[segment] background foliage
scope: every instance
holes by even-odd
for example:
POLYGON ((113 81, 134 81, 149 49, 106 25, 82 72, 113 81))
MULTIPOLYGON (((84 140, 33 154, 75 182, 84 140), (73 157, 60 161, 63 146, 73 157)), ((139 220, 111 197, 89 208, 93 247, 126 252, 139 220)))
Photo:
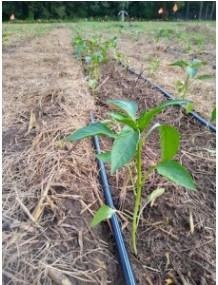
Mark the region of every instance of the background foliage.
POLYGON ((125 9, 128 13, 130 19, 161 19, 159 18, 168 19, 176 18, 180 19, 215 19, 216 5, 216 1, 181 1, 175 2, 169 1, 121 1, 114 2, 108 1, 92 1, 88 2, 84 1, 78 2, 72 2, 56 1, 58 2, 36 1, 32 2, 28 1, 3 1, 2 11, 3 21, 9 20, 10 15, 14 13, 17 20, 39 20, 37 19, 49 20, 53 19, 68 20, 83 18, 116 19, 120 10, 125 9), (158 11, 162 6, 165 12, 161 17, 158 13, 158 11), (175 3, 178 5, 178 10, 175 14, 172 9, 175 3))

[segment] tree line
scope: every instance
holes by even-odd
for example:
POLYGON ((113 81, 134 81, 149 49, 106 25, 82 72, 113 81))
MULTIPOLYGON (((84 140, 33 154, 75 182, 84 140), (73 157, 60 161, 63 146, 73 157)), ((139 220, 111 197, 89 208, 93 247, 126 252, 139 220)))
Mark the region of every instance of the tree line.
POLYGON ((125 10, 128 14, 128 19, 140 19, 144 20, 161 19, 172 19, 176 18, 187 19, 206 19, 215 20, 216 16, 216 1, 179 1, 175 2, 169 1, 118 1, 114 2, 110 1, 72 1, 67 2, 63 1, 3 1, 2 8, 2 17, 4 22, 8 20, 13 13, 16 20, 51 20, 55 19, 62 20, 71 20, 83 18, 92 19, 118 19, 118 12, 125 10))

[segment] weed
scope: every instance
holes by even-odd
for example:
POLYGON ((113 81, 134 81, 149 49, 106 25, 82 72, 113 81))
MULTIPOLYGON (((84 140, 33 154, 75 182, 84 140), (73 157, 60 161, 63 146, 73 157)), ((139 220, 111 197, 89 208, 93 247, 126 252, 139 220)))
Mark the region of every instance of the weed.
MULTIPOLYGON (((98 135, 103 135, 112 139, 113 143, 111 151, 101 153, 97 155, 98 159, 111 164, 111 172, 112 174, 125 165, 132 161, 136 170, 136 176, 134 188, 134 196, 135 200, 133 213, 132 230, 132 247, 135 254, 137 254, 136 239, 137 230, 142 210, 141 205, 143 186, 151 173, 155 171, 161 175, 174 182, 191 190, 195 190, 195 185, 191 176, 187 170, 178 162, 174 158, 179 148, 180 142, 180 136, 178 130, 170 125, 157 123, 151 126, 152 122, 157 115, 162 112, 165 108, 179 104, 186 105, 188 101, 182 100, 176 100, 168 101, 148 110, 143 112, 137 117, 138 106, 134 101, 120 100, 108 100, 107 103, 120 110, 117 112, 110 112, 111 119, 106 122, 96 122, 76 131, 67 137, 68 141, 73 142, 88 137, 98 135), (159 128, 161 155, 160 160, 153 164, 144 172, 142 165, 142 150, 145 143, 152 132, 159 128), (122 127, 120 132, 114 132, 118 123, 122 127), (110 121, 111 126, 107 123, 110 121)), ((98 210, 93 219, 92 226, 100 222, 111 217, 116 210, 104 205, 98 210)), ((164 188, 158 188, 151 193, 148 197, 148 203, 152 203, 156 198, 164 193, 164 188)))

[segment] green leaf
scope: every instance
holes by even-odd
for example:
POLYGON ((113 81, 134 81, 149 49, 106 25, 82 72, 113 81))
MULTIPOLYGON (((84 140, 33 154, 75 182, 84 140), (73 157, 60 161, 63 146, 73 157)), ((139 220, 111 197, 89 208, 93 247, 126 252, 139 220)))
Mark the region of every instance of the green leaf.
POLYGON ((86 64, 89 64, 90 63, 92 58, 90 57, 92 56, 85 56, 85 58, 84 59, 86 64))
POLYGON ((198 68, 193 67, 191 66, 187 66, 186 69, 187 74, 192 78, 194 78, 198 71, 198 68))
POLYGON ((117 169, 121 167, 131 160, 135 153, 137 148, 137 146, 139 139, 139 134, 138 132, 131 129, 128 129, 124 127, 124 128, 116 138, 113 144, 111 154, 111 165, 112 163, 111 169, 112 173, 114 173, 117 169))
POLYGON ((96 135, 105 135, 115 139, 116 135, 116 134, 104 124, 100 122, 96 122, 91 124, 86 127, 80 129, 71 134, 72 135, 67 136, 66 140, 72 142, 70 141, 75 141, 88 137, 96 135))
POLYGON ((99 154, 96 154, 96 157, 100 160, 104 162, 110 162, 111 160, 111 151, 106 151, 108 152, 103 152, 99 154))
POLYGON ((127 100, 119 100, 113 99, 115 100, 107 100, 107 103, 113 105, 117 107, 123 111, 130 117, 134 120, 135 120, 136 114, 138 107, 136 102, 127 100))
POLYGON ((178 80, 176 82, 176 89, 178 93, 182 96, 186 96, 185 95, 187 91, 187 86, 184 81, 178 80))
POLYGON ((157 198, 164 194, 165 193, 165 189, 163 188, 158 188, 154 190, 148 195, 147 199, 148 203, 151 203, 151 207, 152 207, 157 198))
POLYGON ((165 177, 179 185, 191 190, 196 190, 196 188, 193 180, 191 175, 190 174, 187 169, 177 162, 173 160, 165 160, 167 161, 160 162, 157 166, 157 170, 159 174, 165 177))
POLYGON ((171 100, 167 101, 154 108, 153 108, 148 111, 143 112, 138 120, 137 119, 139 129, 142 131, 148 127, 148 126, 154 118, 157 115, 162 112, 165 108, 176 105, 185 105, 190 101, 184 100, 171 100))
POLYGON ((211 79, 215 76, 212 75, 206 74, 202 74, 204 75, 200 75, 195 78, 199 80, 204 80, 211 79))
POLYGON ((188 65, 188 62, 183 60, 177 60, 179 61, 174 61, 176 62, 169 64, 172 66, 177 66, 183 68, 181 69, 185 69, 188 65))
POLYGON ((88 82, 88 84, 91 89, 95 89, 97 87, 98 81, 95 79, 89 79, 88 82))
POLYGON ((114 112, 109 112, 109 115, 111 115, 112 119, 116 121, 127 125, 134 129, 137 129, 137 126, 136 121, 131 118, 124 115, 120 113, 114 112))
POLYGON ((160 128, 160 136, 161 154, 161 160, 169 160, 173 158, 176 154, 179 148, 180 142, 180 135, 177 129, 174 127, 167 125, 161 125, 160 128))
POLYGON ((102 222, 103 221, 104 221, 111 218, 116 211, 115 209, 111 208, 105 204, 101 206, 95 214, 93 218, 91 223, 91 227, 93 227, 102 222))
POLYGON ((216 121, 216 106, 211 113, 211 119, 210 120, 211 122, 216 121))
POLYGON ((187 113, 191 113, 193 110, 193 102, 188 103, 185 107, 186 114, 187 113))
POLYGON ((194 60, 190 63, 192 64, 188 64, 192 67, 198 69, 203 65, 207 64, 206 63, 198 59, 192 59, 194 60))
POLYGON ((194 78, 196 75, 199 69, 204 63, 203 61, 196 59, 195 59, 187 66, 186 70, 187 74, 192 78, 194 78))

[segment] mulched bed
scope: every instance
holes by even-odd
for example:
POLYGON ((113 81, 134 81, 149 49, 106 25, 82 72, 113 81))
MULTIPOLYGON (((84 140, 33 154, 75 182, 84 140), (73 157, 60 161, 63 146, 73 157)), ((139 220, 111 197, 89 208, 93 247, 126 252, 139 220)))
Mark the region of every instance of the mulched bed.
POLYGON ((114 243, 106 225, 99 227, 94 230, 90 228, 90 222, 94 213, 102 202, 100 187, 97 177, 98 171, 96 166, 94 152, 89 140, 83 141, 75 145, 63 142, 63 138, 74 130, 85 125, 89 120, 89 112, 95 109, 93 97, 89 94, 80 64, 77 60, 72 57, 72 50, 70 34, 67 29, 53 31, 45 37, 35 39, 14 50, 4 51, 3 56, 3 198, 3 285, 20 284, 80 284, 114 284, 121 279, 120 271, 114 248, 114 243))
MULTIPOLYGON (((179 108, 171 107, 162 113, 155 121, 169 123, 178 128, 181 134, 181 148, 177 157, 191 172, 197 184, 197 192, 189 192, 167 181, 156 174, 152 174, 144 186, 143 197, 144 204, 147 194, 158 187, 166 188, 166 193, 160 197, 153 207, 147 206, 143 213, 138 232, 138 256, 130 255, 132 260, 137 279, 140 284, 215 284, 215 165, 215 157, 213 152, 216 146, 215 135, 188 116, 183 114, 179 108), (191 222, 193 218, 195 232, 191 233, 191 222)), ((140 111, 156 105, 164 100, 163 96, 144 82, 121 67, 112 62, 102 67, 102 75, 97 100, 97 115, 98 119, 106 118, 106 114, 109 109, 105 103, 106 99, 124 98, 134 100, 138 103, 140 111)), ((128 177, 128 172, 124 169, 116 176, 110 177, 114 198, 116 205, 120 210, 133 212, 133 196, 132 187, 128 177)), ((158 134, 153 134, 145 146, 143 155, 145 168, 158 159, 159 151, 158 134)), ((130 235, 131 223, 130 222, 124 231, 130 249, 130 235)), ((110 141, 102 139, 102 149, 106 149, 111 145, 110 141)))
MULTIPOLYGON (((88 139, 76 144, 63 144, 62 138, 75 129, 83 126, 89 121, 89 111, 94 111, 98 119, 105 118, 108 110, 105 100, 111 98, 124 98, 138 101, 140 111, 155 105, 163 101, 163 97, 144 82, 114 63, 109 63, 102 68, 102 75, 95 108, 93 98, 89 96, 79 63, 73 58, 69 32, 58 30, 39 40, 35 40, 21 48, 4 54, 3 107, 3 175, 3 253, 4 257, 3 274, 3 284, 60 284, 64 280, 70 284, 123 284, 112 237, 106 223, 90 230, 89 224, 92 216, 102 201, 100 186, 97 179, 98 171, 96 167, 94 152, 88 139)), ((166 193, 157 200, 153 207, 147 206, 143 213, 138 232, 138 256, 130 255, 138 283, 143 285, 182 284, 215 284, 215 159, 213 151, 215 147, 215 135, 199 125, 188 116, 184 116, 178 108, 170 108, 158 117, 157 121, 171 123, 181 131, 181 150, 177 157, 192 173, 195 179, 198 191, 192 194, 157 176, 152 174, 144 186, 143 203, 148 194, 157 187, 165 187, 166 193), (190 216, 194 224, 194 233, 190 229, 190 216)), ((115 176, 110 177, 115 204, 124 213, 133 209, 133 193, 127 170, 123 169, 115 176)), ((154 133, 146 145, 143 155, 144 169, 159 157, 158 135, 154 133)), ((125 237, 130 249, 130 233, 131 225, 121 213, 125 237)), ((109 147, 111 142, 105 139, 102 142, 102 149, 109 147)))

